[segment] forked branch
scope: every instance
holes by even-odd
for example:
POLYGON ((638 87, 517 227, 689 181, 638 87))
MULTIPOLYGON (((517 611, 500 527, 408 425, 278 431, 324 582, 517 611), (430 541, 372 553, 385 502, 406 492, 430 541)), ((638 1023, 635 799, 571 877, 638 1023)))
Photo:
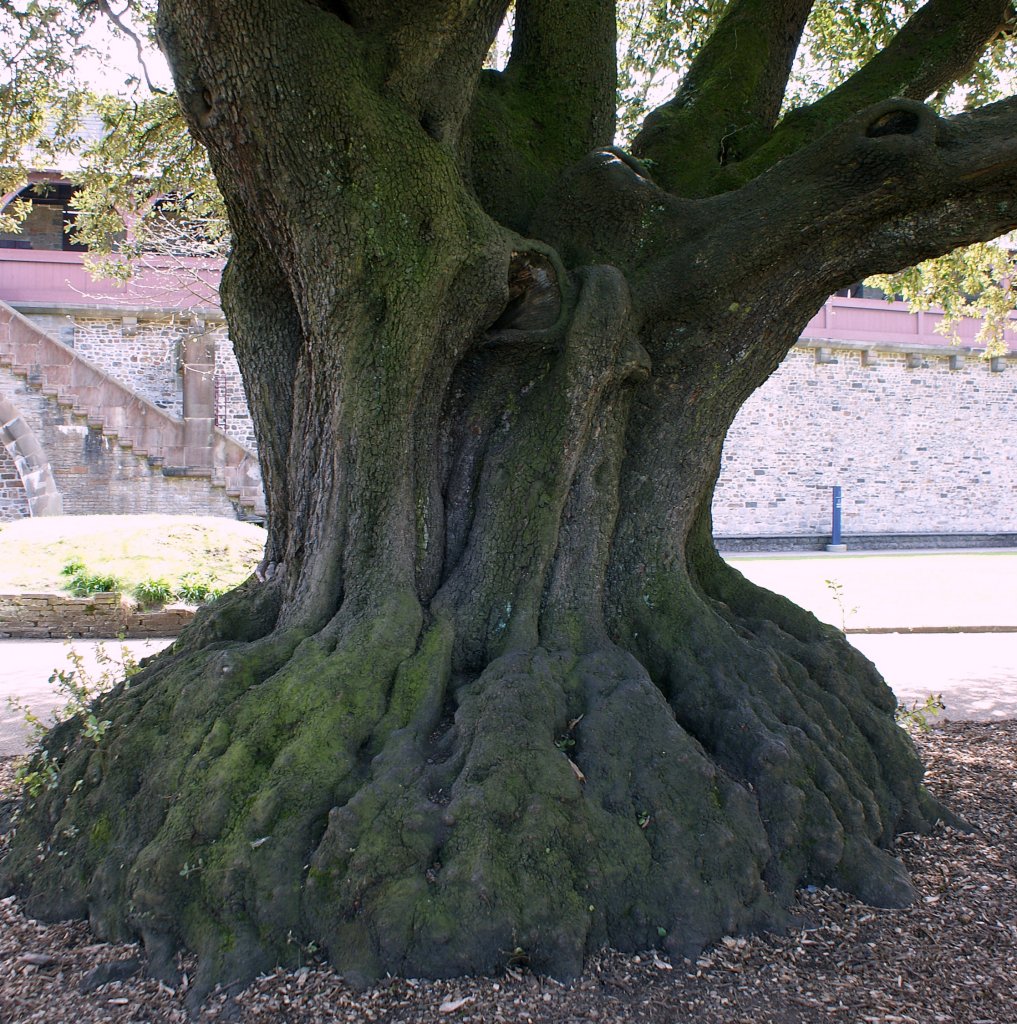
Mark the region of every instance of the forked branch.
POLYGON ((526 235, 532 211, 562 173, 595 148, 610 145, 613 139, 616 75, 615 34, 615 5, 613 0, 518 0, 512 54, 505 73, 489 72, 482 77, 471 119, 472 132, 470 166, 473 183, 485 209, 500 223, 526 235))
POLYGON ((797 47, 815 0, 734 0, 695 60, 675 97, 649 114, 633 146, 634 154, 654 161, 655 176, 665 187, 690 197, 715 192, 713 182, 722 166, 757 145, 777 120, 797 47))
POLYGON ((999 33, 1013 30, 1016 15, 1012 0, 930 0, 902 27, 890 44, 830 93, 814 103, 791 112, 775 130, 773 136, 735 170, 736 181, 745 182, 864 107, 897 96, 921 101, 964 76, 999 33))
MULTIPOLYGON (((737 309, 758 308, 775 282, 780 282, 782 302, 813 310, 832 290, 876 272, 891 272, 964 244, 992 238, 1017 227, 1017 97, 962 115, 943 119, 922 103, 893 99, 867 108, 741 189, 699 204, 705 227, 693 238, 694 258, 685 244, 673 252, 660 251, 659 262, 644 278, 652 288, 638 298, 650 317, 662 318, 675 291, 683 288, 692 303, 697 295, 737 296, 737 309), (757 296, 748 294, 745 266, 770 268, 757 296), (709 267, 709 277, 696 275, 696 267, 709 267), (780 225, 780 230, 759 230, 768 225, 780 225)), ((673 237, 679 237, 688 217, 678 207, 661 215, 674 218, 673 237)), ((664 353, 650 351, 659 370, 664 353)))

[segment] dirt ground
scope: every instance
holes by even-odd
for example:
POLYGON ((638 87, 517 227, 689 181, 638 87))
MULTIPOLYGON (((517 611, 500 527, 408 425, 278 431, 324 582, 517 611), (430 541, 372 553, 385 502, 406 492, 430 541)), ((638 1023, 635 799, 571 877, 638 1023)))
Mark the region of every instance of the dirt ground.
MULTIPOLYGON (((288 1022, 520 1022, 524 1024, 586 1024, 591 1021, 726 1024, 878 1024, 1017 1024, 1017 721, 990 723, 947 723, 919 741, 927 761, 929 785, 976 829, 966 833, 942 826, 929 836, 902 835, 898 847, 919 888, 919 900, 906 910, 876 910, 831 889, 802 889, 795 909, 799 924, 787 934, 724 939, 694 961, 671 961, 650 951, 631 956, 608 951, 592 958, 582 978, 568 985, 531 975, 523 965, 507 965, 502 976, 438 982, 391 979, 368 991, 356 993, 326 967, 311 960, 302 969, 263 976, 241 993, 215 993, 197 1015, 197 1021, 288 1022)), ((0 1022, 70 1024, 184 1021, 188 960, 182 960, 185 981, 175 990, 144 977, 144 957, 138 947, 98 943, 82 923, 43 925, 25 917, 13 897, 0 901, 0 1022)), ((12 764, 2 765, 9 787, 12 764)))

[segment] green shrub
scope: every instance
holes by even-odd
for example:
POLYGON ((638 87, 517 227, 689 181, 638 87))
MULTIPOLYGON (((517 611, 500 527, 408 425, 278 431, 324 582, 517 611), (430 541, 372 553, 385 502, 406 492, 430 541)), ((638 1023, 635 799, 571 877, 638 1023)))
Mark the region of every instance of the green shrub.
POLYGON ((176 593, 179 599, 188 603, 197 604, 208 602, 220 597, 224 591, 223 587, 216 586, 217 578, 212 574, 190 572, 182 576, 176 593))
POLYGON ((87 596, 94 593, 107 593, 120 591, 122 584, 115 576, 89 573, 84 564, 76 560, 72 560, 61 570, 62 574, 70 577, 65 587, 74 595, 80 597, 87 596))
POLYGON ((174 591, 170 584, 163 578, 143 580, 134 587, 132 592, 139 605, 144 608, 162 605, 173 599, 174 591))

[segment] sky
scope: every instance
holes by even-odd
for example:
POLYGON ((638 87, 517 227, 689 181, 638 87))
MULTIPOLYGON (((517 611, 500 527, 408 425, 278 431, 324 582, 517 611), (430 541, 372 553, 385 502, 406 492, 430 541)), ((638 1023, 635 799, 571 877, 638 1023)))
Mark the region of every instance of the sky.
POLYGON ((82 61, 77 67, 81 77, 94 91, 122 95, 131 95, 136 87, 129 79, 145 79, 145 67, 153 83, 161 88, 168 89, 172 84, 169 68, 162 54, 157 48, 147 46, 144 52, 144 69, 138 58, 137 49, 133 41, 116 31, 108 19, 100 16, 86 34, 86 40, 96 51, 95 55, 82 61))

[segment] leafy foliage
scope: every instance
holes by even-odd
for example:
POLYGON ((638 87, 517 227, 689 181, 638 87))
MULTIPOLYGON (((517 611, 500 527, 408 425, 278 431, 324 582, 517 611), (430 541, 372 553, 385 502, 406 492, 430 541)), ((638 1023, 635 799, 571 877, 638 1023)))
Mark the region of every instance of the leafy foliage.
POLYGON ((1010 315, 1016 306, 1013 280, 1016 271, 1014 253, 1000 241, 966 246, 893 275, 879 275, 869 278, 869 282, 890 295, 899 294, 916 312, 941 308, 945 314, 936 329, 956 342, 956 325, 966 317, 980 318, 982 322, 974 341, 976 345, 983 346, 986 357, 1004 354, 1008 348, 1003 331, 1011 324, 1010 315))
MULTIPOLYGON (((31 739, 37 746, 52 726, 77 716, 82 719, 82 734, 97 744, 101 742, 111 722, 98 717, 93 708, 96 699, 122 681, 130 679, 139 669, 138 662, 121 638, 119 649, 110 649, 105 643, 98 643, 95 652, 96 669, 90 670, 83 653, 69 642, 66 660, 70 667, 54 669, 48 680, 64 702, 47 720, 32 710, 30 706, 18 698, 8 698, 8 707, 21 714, 28 728, 31 739)), ((32 757, 19 766, 15 777, 31 798, 37 798, 44 790, 55 788, 59 778, 59 766, 47 750, 39 749, 32 757)))
POLYGON ((142 608, 161 606, 171 600, 174 595, 174 590, 167 580, 163 578, 142 580, 133 588, 133 596, 142 608))
MULTIPOLYGON (((74 80, 74 66, 92 50, 83 37, 91 18, 72 5, 55 2, 1 0, 0 5, 0 38, 6 66, 0 73, 0 194, 9 192, 22 185, 27 167, 39 164, 54 164, 59 153, 73 147, 87 94, 74 80)), ((15 203, 0 212, 0 230, 11 231, 28 212, 27 203, 15 203)))
POLYGON ((941 694, 930 694, 923 700, 915 700, 910 704, 900 703, 895 712, 895 719, 900 726, 910 733, 929 733, 932 728, 931 718, 939 715, 946 707, 941 694))
POLYGON ((90 573, 84 563, 76 559, 67 563, 60 572, 68 578, 67 589, 76 596, 81 597, 96 593, 108 593, 120 591, 122 585, 116 576, 105 574, 90 573))
POLYGON ((618 137, 622 145, 631 138, 648 112, 671 92, 725 7, 725 0, 620 0, 618 7, 619 53, 618 101, 618 137))
POLYGON ((887 3, 880 0, 820 0, 813 8, 805 31, 788 90, 787 105, 791 107, 816 100, 841 83, 883 49, 906 20, 921 4, 920 0, 887 3))
POLYGON ((228 232, 221 198, 209 168, 204 151, 188 134, 174 96, 157 95, 137 102, 111 96, 98 98, 95 105, 103 127, 102 133, 80 152, 76 199, 79 211, 76 237, 90 247, 90 268, 96 275, 124 280, 149 267, 180 276, 181 257, 225 258, 228 246, 228 232))
POLYGON ((214 574, 197 572, 190 572, 181 577, 176 593, 179 598, 188 603, 199 604, 209 602, 218 598, 224 593, 224 588, 218 585, 218 579, 214 574))

